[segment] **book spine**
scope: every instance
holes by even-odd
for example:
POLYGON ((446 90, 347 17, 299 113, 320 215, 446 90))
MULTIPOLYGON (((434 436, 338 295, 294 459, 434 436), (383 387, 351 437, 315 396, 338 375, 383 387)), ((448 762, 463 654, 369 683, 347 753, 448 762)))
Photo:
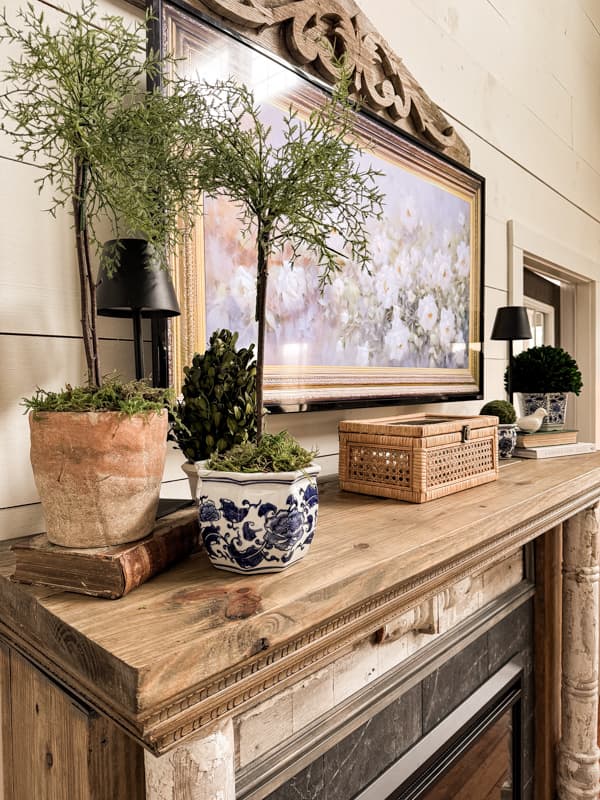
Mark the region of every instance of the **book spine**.
POLYGON ((591 443, 576 443, 574 444, 558 445, 541 447, 519 448, 515 448, 514 455, 518 457, 540 459, 565 456, 590 453, 595 451, 595 446, 591 443))
POLYGON ((117 599, 122 596, 124 579, 121 567, 118 563, 107 560, 103 563, 101 574, 96 571, 91 574, 83 568, 83 560, 79 558, 70 559, 66 556, 55 557, 50 553, 38 554, 29 552, 24 548, 19 550, 15 548, 16 560, 15 571, 11 577, 12 581, 38 586, 49 586, 55 589, 84 594, 106 599, 117 599))
POLYGON ((194 553, 201 549, 200 535, 198 521, 195 517, 175 527, 169 526, 164 535, 156 533, 153 538, 139 547, 123 554, 119 560, 122 573, 123 596, 155 575, 165 570, 173 564, 194 553))

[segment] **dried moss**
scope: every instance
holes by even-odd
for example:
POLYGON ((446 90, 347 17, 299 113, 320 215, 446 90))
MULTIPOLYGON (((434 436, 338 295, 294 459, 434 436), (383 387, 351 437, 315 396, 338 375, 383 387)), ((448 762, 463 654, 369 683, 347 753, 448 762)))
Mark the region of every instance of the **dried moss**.
POLYGON ((276 434, 263 434, 259 443, 247 443, 235 446, 225 453, 213 455, 208 462, 208 468, 220 471, 244 473, 263 472, 289 472, 304 469, 309 466, 317 454, 316 450, 306 450, 286 431, 276 434))
POLYGON ((38 388, 32 397, 23 399, 22 403, 28 411, 38 412, 118 412, 130 416, 141 413, 158 412, 165 408, 172 408, 174 401, 173 389, 154 388, 144 381, 135 381, 123 382, 115 375, 104 378, 103 386, 72 386, 68 384, 56 393, 38 388))

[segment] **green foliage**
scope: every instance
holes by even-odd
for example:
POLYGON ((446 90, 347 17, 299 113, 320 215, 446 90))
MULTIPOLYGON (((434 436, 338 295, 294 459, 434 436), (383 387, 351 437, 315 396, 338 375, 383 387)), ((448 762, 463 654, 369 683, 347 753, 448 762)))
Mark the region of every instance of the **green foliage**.
POLYGON ((129 416, 140 413, 159 412, 165 408, 171 408, 174 402, 173 389, 152 388, 144 381, 122 382, 117 376, 112 375, 104 380, 102 387, 73 387, 68 384, 58 392, 50 392, 38 388, 34 396, 22 400, 27 410, 35 413, 51 411, 56 412, 119 412, 129 416))
POLYGON ((180 132, 185 103, 181 81, 173 84, 174 97, 167 97, 158 90, 145 92, 146 77, 157 78, 166 62, 153 51, 143 57, 149 18, 129 29, 120 16, 98 16, 95 3, 84 0, 80 12, 66 15, 56 30, 47 24, 43 12, 36 13, 31 3, 17 14, 19 22, 11 25, 4 10, 0 15, 0 39, 21 47, 20 59, 9 59, 9 68, 3 72, 7 88, 0 96, 0 113, 15 125, 2 127, 20 144, 20 159, 30 158, 39 165, 42 174, 36 181, 41 191, 48 182, 54 190, 51 213, 71 202, 74 188, 74 164, 77 160, 87 168, 84 211, 93 241, 98 221, 107 217, 113 225, 114 238, 143 235, 156 245, 160 255, 179 238, 175 212, 186 212, 190 220, 195 213, 196 198, 188 194, 191 181, 188 161, 182 156, 190 141, 180 132))
POLYGON ((516 421, 516 412, 514 406, 510 402, 503 400, 496 400, 486 403, 480 410, 480 415, 491 415, 499 417, 499 424, 514 424, 516 421))
POLYGON ((318 451, 306 451, 286 430, 276 434, 264 434, 258 443, 248 442, 244 444, 237 445, 226 453, 213 455, 207 464, 208 468, 221 471, 245 473, 260 472, 286 472, 304 469, 310 465, 318 451))
MULTIPOLYGON (((520 392, 572 392, 579 396, 583 384, 581 373, 575 360, 568 352, 561 348, 547 345, 530 348, 517 355, 513 360, 510 376, 512 390, 520 392)), ((505 374, 505 386, 507 382, 508 370, 505 374)))
POLYGON ((225 330, 218 330, 211 335, 209 346, 203 355, 195 354, 191 365, 184 368, 185 377, 182 389, 183 399, 172 416, 171 437, 175 439, 188 460, 193 461, 204 460, 216 452, 221 453, 236 445, 244 443, 256 437, 256 369, 254 361, 254 347, 236 349, 238 334, 225 330))
POLYGON ((54 193, 49 211, 54 215, 59 207, 72 206, 81 291, 82 330, 90 383, 101 384, 96 327, 95 291, 90 249, 100 250, 99 230, 111 229, 111 238, 141 237, 150 241, 166 267, 167 257, 196 216, 199 195, 194 154, 194 124, 190 113, 190 86, 179 80, 163 80, 170 93, 145 90, 147 76, 155 80, 171 63, 152 51, 145 55, 146 34, 151 18, 129 28, 120 16, 98 16, 94 0, 83 0, 80 12, 63 14, 59 26, 49 27, 42 11, 37 12, 31 3, 17 14, 17 23, 11 24, 4 11, 0 13, 0 40, 20 49, 20 57, 10 59, 3 75, 5 89, 0 95, 0 116, 4 121, 1 127, 20 145, 19 160, 35 162, 41 176, 36 179, 40 192, 48 184, 54 193))
POLYGON ((267 255, 287 244, 293 249, 291 263, 299 252, 311 252, 322 269, 319 279, 321 284, 331 282, 332 275, 341 270, 344 260, 351 259, 368 269, 370 259, 369 242, 364 225, 371 216, 381 217, 383 195, 374 180, 380 173, 369 167, 362 169, 357 162, 362 150, 354 135, 354 108, 348 97, 348 76, 340 63, 340 79, 331 98, 311 113, 306 121, 290 108, 283 121, 283 144, 272 142, 271 128, 263 123, 252 92, 232 79, 203 85, 195 98, 194 114, 198 130, 202 130, 203 151, 199 152, 198 179, 206 193, 212 195, 222 194, 239 203, 247 232, 262 238, 267 255))

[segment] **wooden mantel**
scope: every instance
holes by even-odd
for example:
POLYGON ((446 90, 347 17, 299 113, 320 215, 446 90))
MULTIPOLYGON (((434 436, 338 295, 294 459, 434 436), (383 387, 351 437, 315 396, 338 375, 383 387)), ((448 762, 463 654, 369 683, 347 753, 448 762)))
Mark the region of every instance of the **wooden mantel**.
MULTIPOLYGON (((597 719, 597 506, 600 497, 600 454, 517 463, 502 469, 498 481, 421 505, 417 505, 340 492, 334 484, 323 484, 317 534, 311 550, 302 562, 280 575, 243 577, 213 570, 201 553, 117 601, 107 601, 11 583, 9 562, 0 580, 0 636, 65 688, 114 721, 133 738, 157 755, 204 735, 203 730, 303 678, 391 620, 461 577, 501 560, 538 535, 567 520, 568 574, 574 574, 566 612, 581 616, 576 585, 583 575, 587 585, 586 603, 596 603, 587 613, 593 615, 596 646, 585 682, 586 698, 576 703, 589 702, 597 719), (579 557, 586 561, 577 573, 579 557)), ((567 666, 571 690, 578 668, 572 659, 567 666)), ((577 639, 569 618, 564 628, 577 639)), ((569 747, 563 743, 564 760, 569 758, 569 747)))

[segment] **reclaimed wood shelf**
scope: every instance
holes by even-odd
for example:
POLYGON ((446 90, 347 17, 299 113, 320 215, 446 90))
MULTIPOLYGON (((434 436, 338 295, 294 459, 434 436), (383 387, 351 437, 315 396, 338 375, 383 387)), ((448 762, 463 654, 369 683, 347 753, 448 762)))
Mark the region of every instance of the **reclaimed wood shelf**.
POLYGON ((501 560, 541 534, 596 504, 600 496, 600 453, 569 458, 514 464, 494 482, 420 505, 342 492, 334 482, 322 482, 318 530, 309 554, 298 564, 279 575, 243 576, 213 570, 204 552, 194 555, 120 600, 108 601, 12 583, 12 554, 3 553, 0 583, 0 637, 64 687, 113 720, 133 738, 157 755, 199 735, 213 722, 258 703, 336 658, 340 653, 445 586, 501 560))

